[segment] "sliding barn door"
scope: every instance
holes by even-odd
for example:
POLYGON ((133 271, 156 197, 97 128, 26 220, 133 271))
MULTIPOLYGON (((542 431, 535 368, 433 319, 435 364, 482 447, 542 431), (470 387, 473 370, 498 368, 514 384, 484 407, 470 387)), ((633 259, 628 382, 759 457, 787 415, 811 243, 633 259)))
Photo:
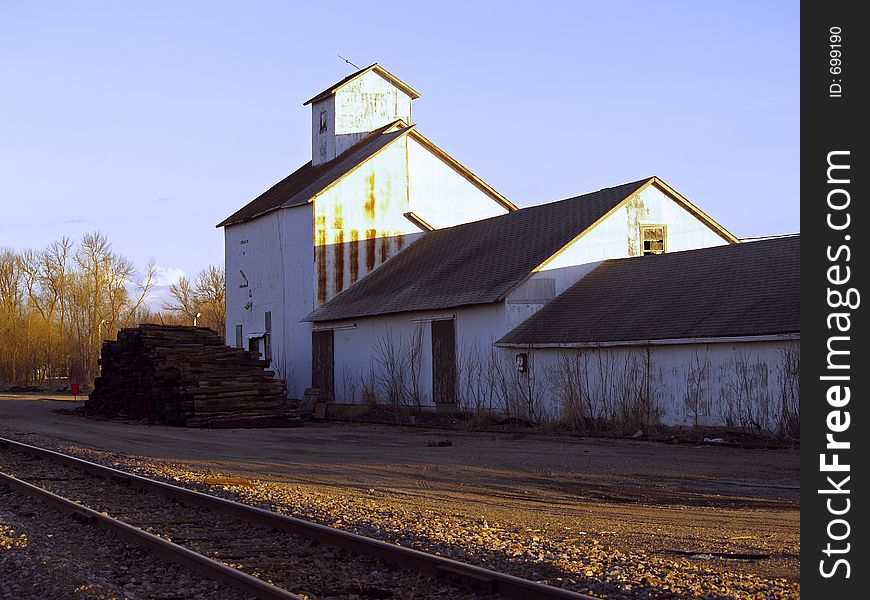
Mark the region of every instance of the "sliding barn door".
POLYGON ((314 330, 312 334, 312 387, 320 389, 320 398, 331 402, 334 398, 334 330, 314 330))

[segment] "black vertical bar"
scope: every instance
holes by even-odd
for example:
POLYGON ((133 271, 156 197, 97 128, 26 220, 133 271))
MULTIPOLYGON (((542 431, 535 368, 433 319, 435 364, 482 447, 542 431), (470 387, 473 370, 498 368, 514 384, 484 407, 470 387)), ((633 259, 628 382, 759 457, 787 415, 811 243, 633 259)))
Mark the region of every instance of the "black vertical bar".
POLYGON ((866 530, 867 494, 866 465, 867 399, 866 318, 859 297, 867 279, 868 220, 866 215, 868 171, 865 151, 867 96, 866 23, 859 16, 860 3, 834 2, 803 2, 801 17, 801 263, 802 267, 801 464, 801 594, 807 598, 857 598, 866 595, 866 569, 870 562, 866 546, 870 541, 866 530))

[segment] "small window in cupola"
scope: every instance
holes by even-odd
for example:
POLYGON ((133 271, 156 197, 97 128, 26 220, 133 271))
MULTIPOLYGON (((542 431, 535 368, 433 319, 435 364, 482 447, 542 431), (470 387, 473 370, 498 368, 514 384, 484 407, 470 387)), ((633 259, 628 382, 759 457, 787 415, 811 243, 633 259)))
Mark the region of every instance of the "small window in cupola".
POLYGON ((319 122, 319 133, 323 133, 327 132, 328 127, 327 126, 327 118, 326 111, 322 110, 320 113, 319 122))

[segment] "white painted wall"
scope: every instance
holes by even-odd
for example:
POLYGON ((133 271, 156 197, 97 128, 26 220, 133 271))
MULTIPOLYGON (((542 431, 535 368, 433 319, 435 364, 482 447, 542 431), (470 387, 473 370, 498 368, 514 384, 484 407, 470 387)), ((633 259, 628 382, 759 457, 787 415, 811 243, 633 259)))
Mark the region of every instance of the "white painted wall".
POLYGON ((508 209, 492 200, 490 196, 472 183, 413 137, 408 138, 408 174, 410 190, 410 210, 437 229, 508 213, 508 209))
POLYGON ((507 332, 508 322, 504 302, 489 305, 466 307, 442 311, 420 311, 339 322, 317 324, 317 328, 334 328, 335 368, 335 401, 341 403, 356 403, 362 400, 362 383, 374 373, 377 380, 381 380, 385 369, 385 346, 392 345, 400 357, 408 358, 415 335, 419 335, 422 351, 421 357, 419 386, 421 403, 425 406, 434 406, 432 387, 431 320, 455 316, 456 322, 457 356, 461 355, 464 349, 476 346, 488 354, 491 345, 499 336, 498 332, 507 332))
POLYGON ((272 312, 272 365, 287 382, 293 396, 310 384, 310 324, 298 322, 313 310, 312 274, 313 263, 311 207, 307 205, 269 213, 247 222, 225 227, 226 302, 227 312, 226 330, 227 344, 236 346, 236 325, 243 327, 243 338, 251 333, 265 331, 265 311, 272 312), (244 307, 250 300, 250 308, 244 307))
POLYGON ((407 124, 412 124, 411 97, 375 72, 369 71, 338 89, 335 93, 311 104, 312 130, 312 161, 314 165, 331 160, 342 153, 369 133, 398 119, 402 119, 407 124), (320 132, 321 112, 325 121, 326 131, 320 132))
POLYGON ((312 165, 316 166, 333 159, 336 155, 335 112, 335 96, 331 95, 311 105, 312 137, 312 165), (321 132, 321 124, 326 128, 321 132))
MULTIPOLYGON (((585 415, 608 420, 625 409, 630 412, 631 398, 638 398, 632 390, 648 390, 654 423, 669 426, 758 426, 777 435, 782 427, 783 406, 788 404, 788 393, 797 394, 797 372, 788 368, 787 354, 792 359, 799 358, 799 340, 784 338, 777 341, 753 341, 749 338, 743 342, 699 343, 581 349, 503 349, 509 362, 519 352, 528 352, 532 366, 529 376, 535 381, 542 413, 557 418, 576 414, 581 404, 585 415), (582 393, 568 394, 569 388, 582 393)), ((799 407, 799 395, 790 396, 794 410, 799 407)))
POLYGON ((619 414, 628 387, 645 389, 645 369, 649 369, 652 423, 668 426, 757 426, 780 434, 783 400, 782 391, 787 375, 784 350, 799 351, 799 342, 794 340, 678 344, 649 346, 649 358, 644 347, 617 347, 580 350, 495 348, 493 342, 541 306, 500 303, 438 311, 425 311, 317 325, 321 327, 335 327, 335 401, 339 403, 361 403, 365 387, 373 387, 378 400, 384 402, 390 352, 404 362, 408 389, 418 389, 422 407, 435 407, 432 397, 431 319, 454 316, 456 324, 460 403, 461 409, 494 411, 537 420, 568 419, 576 412, 566 408, 567 386, 583 383, 583 398, 590 398, 591 405, 585 408, 595 417, 606 421, 619 414), (419 335, 421 354, 418 385, 413 385, 408 357, 413 355, 414 334, 419 335), (529 354, 529 369, 525 374, 516 372, 516 355, 521 352, 529 354), (568 373, 565 361, 571 361, 575 374, 568 373))
POLYGON ((300 398, 311 381, 311 323, 301 321, 315 308, 314 274, 313 221, 313 208, 310 204, 280 211, 283 226, 281 232, 281 254, 283 262, 284 326, 280 348, 273 347, 273 365, 287 382, 289 397, 300 398))
POLYGON ((282 322, 283 304, 283 272, 281 268, 279 234, 279 213, 275 212, 247 222, 225 227, 226 300, 227 304, 226 340, 229 345, 236 345, 236 325, 242 325, 244 335, 264 329, 264 311, 272 310, 274 331, 275 324, 282 322), (244 307, 249 300, 251 304, 250 310, 244 307))
POLYGON ((671 252, 722 245, 729 243, 706 224, 684 208, 653 184, 647 187, 633 197, 624 205, 576 240, 538 270, 543 271, 558 269, 566 266, 586 264, 614 258, 621 258, 641 255, 640 230, 641 225, 667 225, 666 251, 671 252))

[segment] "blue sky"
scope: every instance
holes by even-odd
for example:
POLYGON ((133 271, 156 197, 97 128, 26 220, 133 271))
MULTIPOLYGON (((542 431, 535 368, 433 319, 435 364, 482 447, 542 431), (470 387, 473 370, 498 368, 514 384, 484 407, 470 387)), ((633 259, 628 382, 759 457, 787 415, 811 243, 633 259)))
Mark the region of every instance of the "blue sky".
POLYGON ((152 257, 168 276, 223 262, 223 235, 213 226, 310 158, 310 115, 303 101, 354 70, 335 56, 339 53, 362 67, 377 61, 421 92, 413 116, 421 132, 521 207, 554 200, 657 174, 739 237, 790 232, 799 230, 799 15, 797 2, 437 2, 47 2, 0 0, 0 247, 39 248, 56 239, 99 229, 140 268, 152 257))

